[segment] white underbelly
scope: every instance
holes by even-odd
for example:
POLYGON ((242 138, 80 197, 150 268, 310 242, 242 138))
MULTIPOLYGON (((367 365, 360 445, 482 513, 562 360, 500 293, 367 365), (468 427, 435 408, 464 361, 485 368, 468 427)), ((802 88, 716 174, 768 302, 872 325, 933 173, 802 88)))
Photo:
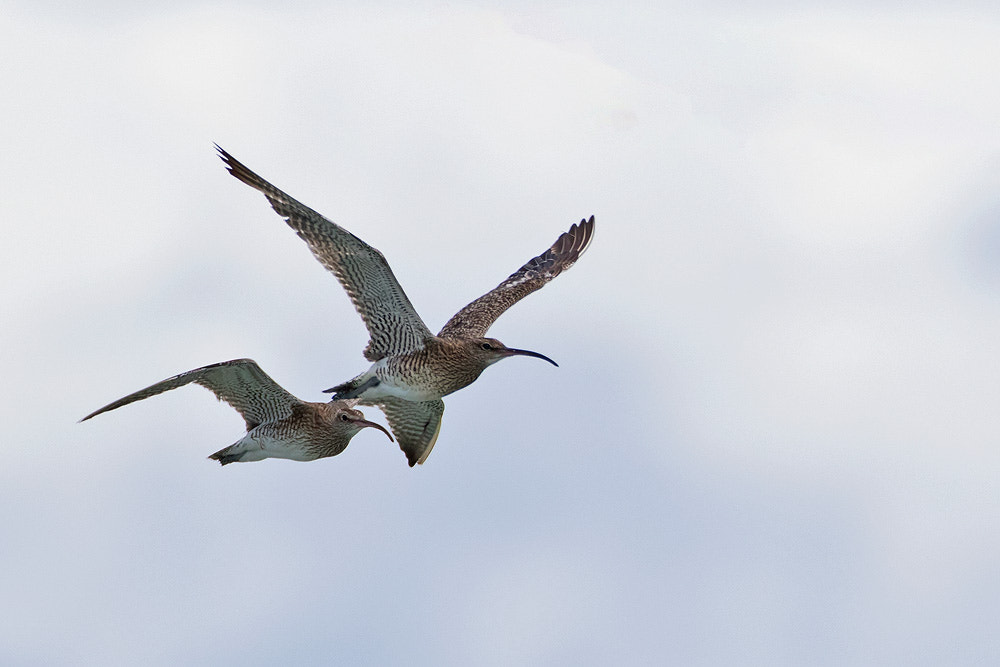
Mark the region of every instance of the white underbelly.
POLYGON ((367 400, 375 399, 385 397, 391 397, 398 398, 410 401, 426 401, 439 399, 440 395, 422 388, 415 387, 407 385, 399 385, 383 381, 363 394, 363 398, 367 400))
POLYGON ((308 461, 314 459, 301 444, 287 439, 276 438, 265 434, 255 433, 244 438, 243 443, 246 454, 241 461, 255 461, 270 458, 280 458, 298 461, 308 461))

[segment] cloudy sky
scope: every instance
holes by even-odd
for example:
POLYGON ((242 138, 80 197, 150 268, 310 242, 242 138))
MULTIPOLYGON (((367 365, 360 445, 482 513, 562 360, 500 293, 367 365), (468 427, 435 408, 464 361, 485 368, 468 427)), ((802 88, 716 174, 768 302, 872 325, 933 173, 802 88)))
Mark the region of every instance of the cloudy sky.
POLYGON ((358 664, 988 664, 1000 659, 1000 90, 1000 9, 930 3, 735 3, 622 5, 450 3, 191 3, 161 5, 8 2, 0 18, 0 378, 3 460, 0 476, 0 659, 3 664, 358 664), (598 218, 596 242, 573 269, 501 317, 490 334, 555 358, 559 369, 529 358, 506 361, 448 400, 442 433, 427 464, 414 470, 378 432, 362 432, 342 456, 308 464, 278 461, 220 467, 204 457, 241 436, 242 419, 200 387, 187 387, 78 424, 76 420, 107 402, 179 372, 224 359, 252 357, 281 384, 305 400, 363 370, 366 332, 343 292, 259 195, 227 175, 211 143, 384 251, 415 305, 433 330, 586 215, 598 218))

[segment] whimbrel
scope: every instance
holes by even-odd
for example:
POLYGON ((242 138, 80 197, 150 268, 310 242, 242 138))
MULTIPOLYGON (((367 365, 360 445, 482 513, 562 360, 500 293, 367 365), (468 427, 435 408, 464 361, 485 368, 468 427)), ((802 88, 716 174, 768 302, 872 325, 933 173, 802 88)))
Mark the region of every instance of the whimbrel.
POLYGON ((548 250, 527 262, 494 289, 465 306, 447 322, 437 335, 433 335, 413 307, 380 251, 269 183, 217 145, 218 152, 233 176, 264 194, 275 211, 298 233, 321 264, 338 278, 364 322, 371 337, 363 356, 373 364, 366 372, 327 391, 335 393, 334 400, 359 399, 362 405, 374 405, 382 409, 410 466, 425 461, 436 441, 444 408, 441 398, 474 382, 489 365, 514 355, 533 356, 557 365, 554 361, 536 352, 507 347, 496 339, 483 337, 495 320, 516 302, 540 288, 575 263, 593 239, 594 217, 571 226, 548 250))
POLYGON ((84 417, 84 421, 104 412, 192 383, 204 386, 239 412, 246 422, 247 434, 234 444, 208 456, 224 465, 229 463, 257 461, 269 458, 281 458, 299 461, 310 461, 339 454, 346 448, 350 440, 364 427, 372 427, 389 434, 381 425, 364 419, 364 415, 353 407, 357 400, 336 400, 327 404, 301 401, 281 387, 251 359, 238 359, 210 365, 177 375, 120 399, 84 417))

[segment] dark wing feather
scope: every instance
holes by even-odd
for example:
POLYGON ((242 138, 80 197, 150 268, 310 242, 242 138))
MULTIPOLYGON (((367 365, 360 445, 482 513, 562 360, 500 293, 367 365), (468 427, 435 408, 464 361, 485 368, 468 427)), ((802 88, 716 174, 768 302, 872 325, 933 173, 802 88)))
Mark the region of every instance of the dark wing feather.
POLYGON ((363 354, 370 361, 420 348, 431 333, 415 310, 382 254, 354 235, 283 192, 250 170, 220 147, 215 146, 233 176, 264 194, 273 208, 308 245, 314 255, 324 267, 335 275, 346 291, 369 331, 370 341, 363 354))
POLYGON ((415 402, 397 398, 384 398, 374 402, 384 413, 400 447, 406 456, 411 467, 417 464, 423 464, 433 448, 439 433, 444 407, 443 400, 415 402))
POLYGON ((281 387, 251 359, 239 359, 206 366, 177 375, 120 399, 84 417, 81 422, 97 415, 194 382, 208 389, 239 412, 246 422, 248 430, 262 423, 285 418, 291 415, 295 406, 301 405, 301 401, 281 387))
POLYGON ((590 244, 594 233, 594 216, 587 220, 582 220, 560 236, 548 250, 529 261, 494 289, 463 308, 445 324, 437 336, 455 338, 484 336, 489 328, 506 310, 532 292, 536 291, 564 271, 570 268, 590 244))

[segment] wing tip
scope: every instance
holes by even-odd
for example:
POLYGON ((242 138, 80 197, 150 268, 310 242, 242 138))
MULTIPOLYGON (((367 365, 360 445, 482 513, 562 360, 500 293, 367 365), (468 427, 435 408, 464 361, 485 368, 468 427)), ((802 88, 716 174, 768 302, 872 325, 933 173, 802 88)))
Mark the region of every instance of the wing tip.
POLYGON ((558 268, 552 277, 565 270, 570 268, 588 248, 594 238, 595 218, 592 214, 589 219, 584 218, 578 223, 574 223, 567 232, 563 232, 547 253, 558 268))
POLYGON ((278 190, 258 175, 216 143, 215 142, 214 146, 220 158, 224 163, 229 173, 234 177, 249 186, 260 191, 270 198, 268 190, 278 190))
POLYGON ((218 155, 225 165, 230 174, 242 181, 246 182, 243 174, 254 174, 249 169, 216 143, 215 145, 218 155))
POLYGON ((218 144, 213 142, 213 145, 216 150, 219 157, 224 162, 231 173, 232 173, 232 163, 236 162, 235 158, 218 144))
POLYGON ((595 216, 591 215, 589 219, 581 219, 580 223, 575 225, 571 228, 570 232, 581 231, 581 236, 578 241, 574 237, 574 249, 577 257, 583 253, 589 246, 594 237, 595 223, 595 216))

